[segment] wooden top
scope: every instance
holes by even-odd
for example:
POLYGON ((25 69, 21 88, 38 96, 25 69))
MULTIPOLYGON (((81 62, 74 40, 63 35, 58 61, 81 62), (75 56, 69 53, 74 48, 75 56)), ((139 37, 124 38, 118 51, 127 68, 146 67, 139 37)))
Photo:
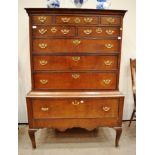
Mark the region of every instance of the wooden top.
POLYGON ((101 97, 124 97, 124 95, 118 91, 108 92, 49 92, 35 91, 31 91, 27 94, 27 98, 58 98, 56 97, 61 98, 73 98, 88 97, 96 97, 94 98, 101 97))
POLYGON ((106 10, 90 9, 81 9, 65 8, 25 8, 26 12, 30 15, 31 14, 40 14, 45 13, 43 14, 59 13, 67 14, 69 13, 74 14, 78 13, 78 14, 82 13, 80 14, 90 14, 107 15, 105 14, 112 15, 120 15, 124 16, 127 10, 108 10, 110 9, 106 10))

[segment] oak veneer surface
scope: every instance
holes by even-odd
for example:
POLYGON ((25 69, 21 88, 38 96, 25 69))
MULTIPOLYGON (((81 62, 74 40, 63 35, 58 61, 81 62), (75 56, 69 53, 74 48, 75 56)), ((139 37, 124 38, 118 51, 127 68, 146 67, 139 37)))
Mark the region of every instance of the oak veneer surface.
POLYGON ((29 123, 29 135, 31 139, 33 148, 36 147, 34 132, 40 128, 56 128, 62 131, 66 130, 67 128, 80 127, 89 130, 102 126, 113 127, 116 129, 116 136, 115 145, 118 146, 119 139, 122 131, 121 126, 122 122, 124 97, 118 90, 121 55, 122 32, 123 28, 123 18, 126 11, 124 10, 106 10, 84 9, 57 9, 35 8, 27 8, 26 10, 29 16, 30 54, 32 91, 28 93, 26 98, 27 102, 28 117, 29 123))

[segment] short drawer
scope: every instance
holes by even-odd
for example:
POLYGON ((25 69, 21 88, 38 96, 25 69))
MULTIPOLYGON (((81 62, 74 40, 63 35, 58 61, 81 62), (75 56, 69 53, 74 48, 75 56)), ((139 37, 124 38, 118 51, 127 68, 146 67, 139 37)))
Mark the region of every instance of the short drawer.
POLYGON ((47 16, 41 15, 39 16, 32 16, 32 24, 46 24, 44 25, 48 24, 52 24, 52 16, 47 16))
POLYGON ((53 36, 57 36, 61 37, 60 36, 64 37, 69 36, 75 36, 75 27, 69 26, 39 26, 41 25, 37 26, 34 28, 33 29, 32 34, 33 32, 33 36, 40 37, 44 36, 43 37, 53 36))
POLYGON ((101 19, 101 24, 106 25, 120 25, 121 23, 121 18, 117 16, 102 16, 101 19))
POLYGON ((118 111, 119 103, 119 99, 115 98, 108 99, 100 98, 62 98, 64 99, 61 98, 57 99, 33 99, 32 101, 33 117, 34 119, 51 118, 118 118, 118 111))
POLYGON ((78 35, 84 37, 117 37, 121 34, 120 33, 119 27, 78 27, 78 35))
POLYGON ((111 40, 93 39, 95 40, 91 39, 34 39, 33 42, 33 52, 44 52, 53 53, 53 52, 57 53, 61 52, 65 53, 72 52, 85 52, 89 53, 104 52, 119 52, 119 44, 120 40, 116 39, 111 40))
POLYGON ((118 59, 117 56, 107 56, 99 55, 97 56, 93 55, 91 56, 34 56, 33 58, 34 66, 34 70, 116 70, 117 68, 117 63, 118 59))
POLYGON ((34 85, 35 89, 99 89, 112 90, 116 89, 116 73, 106 73, 100 72, 102 73, 90 72, 86 73, 82 72, 78 72, 74 73, 75 72, 70 73, 70 72, 63 73, 59 72, 54 72, 56 73, 34 73, 34 85))
POLYGON ((82 24, 86 25, 85 24, 91 25, 94 24, 98 24, 98 17, 92 16, 80 16, 76 15, 78 16, 56 16, 56 24, 75 24, 82 25, 80 24, 84 25, 82 24))

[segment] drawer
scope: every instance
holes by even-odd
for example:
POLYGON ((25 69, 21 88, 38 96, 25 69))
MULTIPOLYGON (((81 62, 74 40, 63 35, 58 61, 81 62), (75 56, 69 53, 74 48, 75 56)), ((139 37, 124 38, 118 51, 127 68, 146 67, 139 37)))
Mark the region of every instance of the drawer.
POLYGON ((77 73, 72 72, 68 72, 64 73, 60 72, 55 72, 57 73, 34 73, 34 88, 37 89, 104 89, 111 90, 116 89, 116 73, 106 73, 100 72, 102 73, 92 72, 85 72, 87 73, 79 72, 75 72, 77 73))
POLYGON ((32 16, 32 24, 52 24, 52 16, 47 16, 42 15, 38 16, 32 16))
POLYGON ((93 56, 34 56, 33 58, 34 66, 34 70, 113 70, 117 69, 117 63, 118 59, 117 56, 104 56, 100 55, 96 56, 92 55, 93 56))
POLYGON ((120 17, 116 16, 102 16, 101 19, 101 24, 106 25, 121 25, 121 21, 120 17))
POLYGON ((119 52, 119 46, 120 40, 113 39, 113 40, 108 39, 110 40, 94 39, 95 40, 89 39, 34 39, 33 42, 33 52, 46 52, 50 53, 54 52, 57 53, 61 52, 65 53, 72 52, 85 52, 89 53, 104 52, 119 52))
POLYGON ((38 25, 40 26, 36 26, 36 28, 34 28, 32 32, 33 34, 33 36, 40 37, 56 36, 64 36, 62 37, 71 36, 75 36, 75 27, 69 26, 42 26, 38 25))
POLYGON ((33 99, 32 101, 33 117, 34 119, 51 118, 118 118, 118 111, 119 103, 119 99, 115 98, 108 99, 98 98, 60 98, 58 99, 33 99))
POLYGON ((86 24, 90 25, 94 24, 98 24, 98 17, 92 16, 80 16, 76 15, 78 16, 56 16, 56 24, 75 24, 73 25, 77 24, 81 25, 80 24, 84 25, 82 24, 86 25, 86 24))
POLYGON ((119 27, 78 27, 78 35, 82 37, 117 37, 121 34, 120 33, 119 27))

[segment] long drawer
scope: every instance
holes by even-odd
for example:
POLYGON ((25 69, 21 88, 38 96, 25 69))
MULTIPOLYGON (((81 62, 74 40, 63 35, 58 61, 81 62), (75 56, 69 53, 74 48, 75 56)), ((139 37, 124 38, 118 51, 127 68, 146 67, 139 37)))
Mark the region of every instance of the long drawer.
POLYGON ((34 119, 51 118, 118 118, 118 111, 119 103, 119 99, 115 98, 106 99, 104 98, 62 98, 64 99, 59 98, 57 99, 33 99, 32 101, 33 117, 34 119))
POLYGON ((34 56, 33 59, 34 66, 34 70, 116 70, 117 68, 118 59, 117 56, 107 56, 99 55, 97 56, 92 55, 88 56, 34 56))
POLYGON ((64 73, 58 72, 54 73, 34 73, 34 88, 37 89, 102 89, 111 90, 116 89, 117 84, 116 79, 116 73, 106 73, 102 72, 98 73, 94 72, 75 72, 77 73, 69 72, 64 73))
POLYGON ((87 52, 92 53, 101 52, 99 53, 106 52, 119 52, 119 40, 111 40, 93 39, 95 40, 89 39, 52 39, 34 39, 33 42, 33 52, 37 52, 35 53, 42 52, 53 53, 53 52, 57 53, 62 52, 60 53, 69 52, 87 52))

